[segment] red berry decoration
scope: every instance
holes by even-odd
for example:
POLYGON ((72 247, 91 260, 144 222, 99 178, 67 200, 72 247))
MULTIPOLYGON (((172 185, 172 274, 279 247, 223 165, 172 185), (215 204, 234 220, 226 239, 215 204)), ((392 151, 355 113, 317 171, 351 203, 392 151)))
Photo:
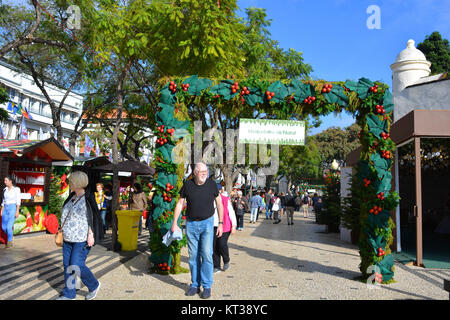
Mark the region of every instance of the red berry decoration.
POLYGON ((385 114, 384 106, 382 105, 376 105, 376 110, 377 114, 385 114))
POLYGON ((365 178, 363 179, 364 183, 364 186, 367 187, 368 187, 369 183, 370 185, 370 180, 365 178))
POLYGON ((378 199, 383 200, 384 200, 384 193, 382 192, 380 192, 377 196, 378 199))
POLYGON ((323 88, 322 89, 322 93, 327 93, 331 92, 331 90, 333 86, 332 84, 325 84, 323 88))
POLYGON ((370 87, 370 89, 369 90, 374 93, 377 93, 378 91, 378 85, 375 84, 374 86, 370 87))
POLYGON ((313 97, 309 96, 302 101, 306 104, 312 104, 316 99, 316 97, 313 97))

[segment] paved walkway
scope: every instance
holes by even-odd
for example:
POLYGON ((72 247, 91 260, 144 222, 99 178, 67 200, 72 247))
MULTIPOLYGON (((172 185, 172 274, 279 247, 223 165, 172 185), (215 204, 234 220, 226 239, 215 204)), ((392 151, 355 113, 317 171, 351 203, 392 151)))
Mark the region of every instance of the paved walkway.
MULTIPOLYGON (((294 226, 288 226, 286 220, 275 226, 271 220, 260 220, 255 224, 249 224, 247 214, 243 231, 238 232, 229 240, 231 266, 229 270, 214 275, 214 282, 211 299, 260 300, 310 299, 315 300, 333 300, 337 299, 354 300, 393 299, 448 300, 448 293, 443 290, 443 278, 450 279, 450 270, 424 269, 396 264, 395 278, 397 283, 382 286, 378 289, 369 289, 365 283, 355 280, 360 274, 358 267, 360 260, 357 247, 340 241, 337 233, 323 233, 323 226, 315 224, 313 215, 306 219, 296 211, 294 226)), ((143 232, 139 239, 139 244, 136 252, 118 254, 107 250, 105 245, 96 245, 87 259, 87 264, 102 283, 97 299, 118 299, 167 300, 172 299, 199 300, 199 296, 187 297, 183 294, 190 284, 190 274, 163 276, 155 274, 148 274, 148 232, 143 232)), ((53 235, 42 234, 38 236, 17 237, 14 249, 5 250, 1 245, 0 254, 0 300, 22 299, 43 300, 56 298, 64 286, 61 250, 55 247, 53 235)), ((182 249, 182 266, 188 268, 187 248, 182 249)), ((88 291, 83 284, 78 292, 77 299, 83 299, 88 291)))

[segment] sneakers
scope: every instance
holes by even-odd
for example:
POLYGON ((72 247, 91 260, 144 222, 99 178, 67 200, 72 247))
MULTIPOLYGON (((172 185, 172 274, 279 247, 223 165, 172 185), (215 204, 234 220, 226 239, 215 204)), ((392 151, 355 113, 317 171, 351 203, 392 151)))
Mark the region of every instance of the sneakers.
POLYGON ((213 270, 213 274, 217 274, 217 273, 221 272, 220 268, 214 268, 213 270))
POLYGON ((59 297, 55 300, 77 300, 74 298, 68 298, 62 295, 62 296, 59 297))
POLYGON ((193 296, 201 291, 199 290, 201 289, 199 289, 195 287, 190 286, 190 287, 186 293, 184 294, 187 296, 193 296))
POLYGON ((207 299, 211 297, 211 289, 209 288, 204 288, 204 289, 200 297, 203 299, 207 299))
POLYGON ((95 298, 97 294, 101 284, 100 281, 98 286, 94 291, 90 292, 89 293, 86 297, 86 300, 91 300, 95 298))
POLYGON ((225 263, 223 267, 223 269, 225 272, 228 268, 229 270, 230 264, 229 263, 225 263))

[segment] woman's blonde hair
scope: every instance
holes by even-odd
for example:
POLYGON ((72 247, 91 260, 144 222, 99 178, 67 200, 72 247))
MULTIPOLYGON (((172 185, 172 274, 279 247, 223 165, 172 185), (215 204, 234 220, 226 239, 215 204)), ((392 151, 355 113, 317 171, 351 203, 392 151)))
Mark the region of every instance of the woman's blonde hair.
POLYGON ((87 174, 81 171, 76 171, 71 173, 68 179, 73 188, 85 188, 88 186, 89 182, 89 180, 87 174))

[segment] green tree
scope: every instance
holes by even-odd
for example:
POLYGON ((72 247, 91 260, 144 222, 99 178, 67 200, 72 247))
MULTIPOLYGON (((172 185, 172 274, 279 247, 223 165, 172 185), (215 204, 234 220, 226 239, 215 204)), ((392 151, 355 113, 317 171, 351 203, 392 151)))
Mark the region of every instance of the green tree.
POLYGON ((448 40, 443 38, 438 31, 434 31, 430 36, 426 36, 425 40, 417 45, 417 49, 423 52, 426 56, 427 60, 431 62, 431 74, 438 74, 450 71, 450 45, 448 40))
POLYGON ((362 128, 356 123, 344 129, 337 127, 331 127, 322 132, 311 137, 310 140, 315 143, 322 158, 322 163, 324 167, 329 167, 334 158, 339 161, 344 161, 349 153, 360 146, 358 134, 362 128))

